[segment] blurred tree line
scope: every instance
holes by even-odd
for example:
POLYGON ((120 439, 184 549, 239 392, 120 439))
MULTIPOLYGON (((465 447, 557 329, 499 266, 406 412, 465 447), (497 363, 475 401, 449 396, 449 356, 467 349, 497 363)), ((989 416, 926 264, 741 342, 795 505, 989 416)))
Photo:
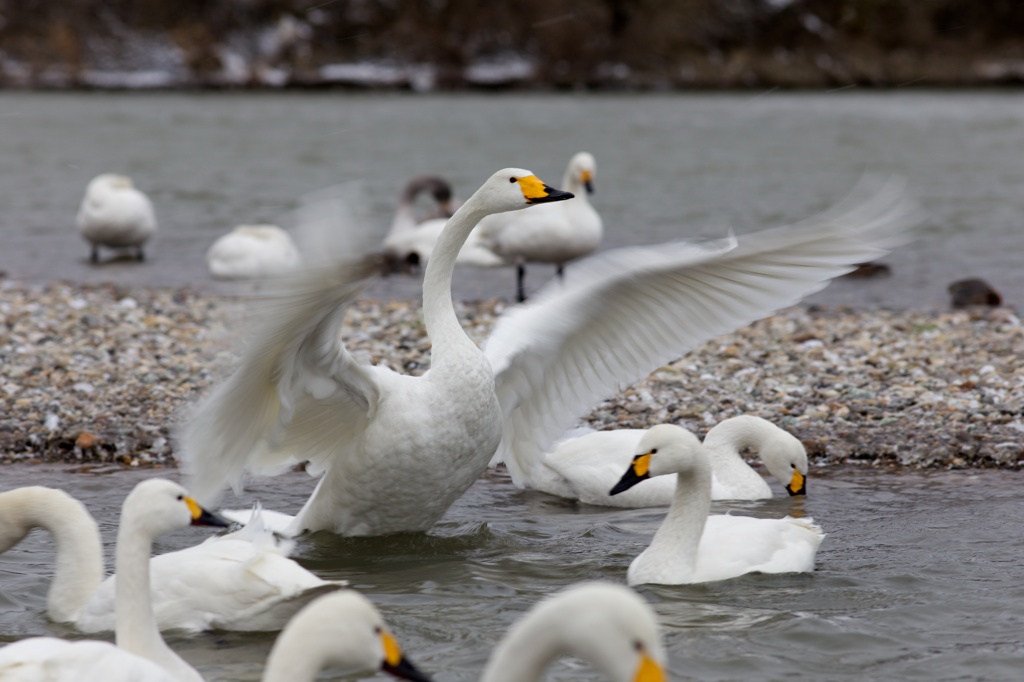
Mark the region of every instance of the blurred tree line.
POLYGON ((82 85, 89 70, 123 71, 165 70, 174 75, 171 84, 274 84, 267 74, 276 74, 277 85, 315 85, 323 80, 324 65, 363 62, 430 65, 433 88, 467 87, 467 67, 518 59, 531 65, 529 72, 503 84, 535 88, 633 88, 672 89, 686 87, 832 87, 850 84, 890 86, 914 82, 936 85, 1024 82, 1024 1, 1008 0, 520 0, 516 2, 465 0, 0 0, 0 83, 8 85, 82 85))

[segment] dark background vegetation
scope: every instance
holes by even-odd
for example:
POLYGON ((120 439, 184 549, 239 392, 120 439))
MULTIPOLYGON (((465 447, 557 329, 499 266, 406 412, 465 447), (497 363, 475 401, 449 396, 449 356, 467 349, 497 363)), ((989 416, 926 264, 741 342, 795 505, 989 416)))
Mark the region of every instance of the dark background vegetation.
MULTIPOLYGON (((0 85, 64 87, 89 84, 88 72, 164 70, 174 75, 168 85, 239 86, 267 84, 266 69, 276 70, 278 86, 311 86, 323 83, 322 65, 371 61, 383 64, 432 66, 432 89, 458 89, 473 85, 465 70, 474 63, 526 59, 533 67, 528 75, 500 82, 499 86, 544 89, 670 89, 700 87, 809 87, 1000 84, 1024 81, 1024 2, 1013 0, 499 0, 0 0, 0 85), (234 78, 224 76, 234 58, 234 78)), ((408 87, 401 79, 390 86, 408 87)))

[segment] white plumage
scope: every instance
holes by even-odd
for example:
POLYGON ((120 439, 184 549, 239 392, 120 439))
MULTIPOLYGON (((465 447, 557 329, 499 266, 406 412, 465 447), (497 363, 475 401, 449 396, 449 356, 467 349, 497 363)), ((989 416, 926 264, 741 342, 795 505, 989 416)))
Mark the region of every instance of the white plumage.
POLYGON ((591 205, 587 197, 593 190, 593 181, 596 175, 596 161, 589 152, 579 152, 570 159, 563 177, 563 189, 574 194, 574 199, 521 214, 499 214, 484 218, 474 233, 474 251, 490 252, 494 257, 517 267, 517 301, 525 301, 524 281, 526 264, 532 262, 556 264, 558 277, 562 278, 564 266, 569 262, 590 254, 599 246, 603 235, 603 223, 598 213, 591 205))
MULTIPOLYGON (((522 486, 600 506, 637 507, 669 506, 675 491, 675 476, 660 477, 615 496, 608 496, 607 492, 621 477, 646 429, 618 429, 605 431, 595 431, 561 440, 529 468, 522 486)), ((712 500, 748 500, 767 499, 773 496, 771 487, 741 456, 741 451, 748 448, 758 455, 770 473, 792 494, 803 494, 808 467, 806 451, 799 439, 764 419, 751 415, 742 415, 724 420, 706 433, 703 444, 708 453, 712 470, 712 500)))
POLYGON ((218 239, 207 250, 206 259, 209 272, 216 278, 227 279, 255 279, 278 276, 290 272, 302 264, 301 254, 287 232, 274 225, 240 225, 218 239))
POLYGON ((198 405, 184 433, 182 455, 200 499, 211 499, 226 483, 241 486, 245 473, 272 473, 304 459, 313 474, 324 474, 290 531, 329 529, 349 536, 427 530, 477 478, 491 459, 505 462, 515 482, 521 486, 532 463, 596 403, 703 342, 770 313, 824 287, 834 277, 904 241, 913 210, 893 184, 870 196, 857 195, 830 211, 795 225, 704 245, 674 243, 609 251, 580 262, 568 271, 564 284, 552 283, 528 304, 510 309, 499 320, 482 353, 461 329, 451 299, 451 280, 458 252, 471 230, 485 214, 528 205, 515 178, 526 179, 528 171, 509 169, 495 174, 450 220, 427 267, 423 284, 424 321, 432 346, 431 370, 416 379, 355 361, 339 339, 346 308, 362 288, 365 270, 333 268, 328 275, 311 273, 263 310, 242 362, 231 378, 198 405))
POLYGON ((536 605, 514 624, 493 652, 480 682, 535 682, 541 679, 545 668, 558 657, 571 655, 596 667, 609 682, 666 682, 666 656, 656 617, 651 607, 633 591, 621 585, 595 582, 578 584, 561 591, 536 605))
MULTIPOLYGON (((152 601, 159 629, 176 629, 195 632, 212 629, 259 631, 279 630, 306 603, 323 593, 345 587, 345 581, 326 581, 307 571, 287 556, 292 542, 279 542, 264 525, 258 513, 246 513, 249 523, 244 530, 181 550, 158 555, 150 560, 152 601)), ((0 494, 0 551, 6 551, 37 526, 52 532, 57 544, 56 572, 48 595, 48 615, 53 621, 73 623, 80 631, 91 633, 115 630, 116 577, 104 579, 101 541, 96 523, 82 504, 61 490, 29 486, 0 494)))
POLYGON ((617 494, 652 477, 677 474, 676 490, 668 514, 649 545, 630 565, 626 579, 630 585, 649 584, 690 584, 728 579, 749 573, 784 573, 813 571, 816 552, 825 535, 812 519, 764 519, 731 515, 708 516, 711 500, 711 466, 706 452, 694 434, 675 425, 663 424, 647 430, 636 449, 634 460, 610 494, 617 494))
POLYGON ((129 177, 116 174, 100 174, 90 181, 76 217, 76 225, 83 236, 91 245, 91 261, 99 261, 99 246, 114 248, 134 247, 139 261, 144 259, 143 245, 156 233, 157 224, 152 204, 148 197, 136 188, 129 177))

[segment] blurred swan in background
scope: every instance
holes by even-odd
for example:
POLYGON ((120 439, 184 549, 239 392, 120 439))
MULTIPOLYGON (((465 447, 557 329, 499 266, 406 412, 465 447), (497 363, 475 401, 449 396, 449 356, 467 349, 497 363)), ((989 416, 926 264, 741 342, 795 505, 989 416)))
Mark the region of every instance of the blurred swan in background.
POLYGON ((91 245, 90 261, 96 263, 99 259, 99 247, 119 248, 134 248, 139 262, 144 260, 143 246, 156 232, 157 224, 153 207, 149 198, 135 187, 131 179, 123 174, 100 174, 90 181, 76 217, 76 225, 83 236, 91 245))
POLYGON ((391 225, 382 245, 382 250, 390 272, 403 272, 416 267, 425 266, 441 229, 457 208, 459 204, 453 197, 450 185, 441 177, 434 175, 416 176, 409 180, 400 194, 391 225), (428 192, 436 203, 433 211, 421 218, 416 213, 416 200, 422 192, 428 192))
POLYGON ((212 276, 222 279, 257 279, 282 275, 299 267, 302 263, 300 252, 287 232, 274 225, 260 224, 256 225, 240 225, 216 240, 207 250, 206 257, 208 269, 212 276))
POLYGON ((652 477, 676 474, 676 490, 666 517, 649 545, 630 565, 627 576, 628 584, 690 584, 728 579, 752 572, 770 573, 813 572, 815 556, 824 534, 811 518, 766 519, 731 515, 709 515, 712 483, 711 464, 706 450, 692 433, 676 425, 660 424, 646 431, 636 448, 633 461, 609 494, 616 495, 652 477))
POLYGON ((475 232, 478 249, 489 251, 495 258, 517 267, 517 302, 525 301, 525 269, 527 263, 533 262, 554 264, 559 278, 564 276, 564 267, 568 262, 590 254, 599 246, 603 235, 603 224, 599 215, 589 202, 588 195, 593 192, 593 182, 596 175, 596 162, 592 154, 580 151, 570 159, 563 177, 562 188, 574 194, 574 199, 523 214, 509 213, 496 214, 483 219, 475 232))
POLYGON ((339 335, 347 308, 367 283, 368 265, 337 266, 295 279, 281 295, 268 301, 240 364, 232 376, 196 406, 183 434, 182 461, 201 499, 211 499, 227 484, 240 488, 247 474, 272 474, 305 459, 309 473, 322 476, 315 491, 288 529, 290 533, 324 529, 351 536, 427 530, 493 461, 505 463, 518 486, 527 479, 530 466, 592 406, 705 341, 785 307, 826 286, 829 280, 905 241, 916 211, 896 183, 870 193, 862 190, 829 211, 796 224, 708 244, 672 243, 607 251, 574 265, 562 283, 552 282, 528 304, 507 309, 480 351, 460 326, 451 298, 451 280, 459 250, 482 215, 567 196, 549 189, 527 171, 507 168, 491 177, 450 219, 426 268, 423 284, 423 319, 432 347, 431 369, 421 377, 402 376, 385 367, 359 363, 345 348, 339 335))
MULTIPOLYGON (((559 496, 601 506, 637 507, 669 506, 675 492, 675 476, 660 477, 613 496, 607 494, 629 464, 646 429, 617 429, 591 432, 559 441, 551 452, 545 453, 526 470, 523 486, 559 496)), ((707 432, 703 445, 708 454, 712 472, 712 500, 754 500, 771 498, 774 494, 765 479, 743 460, 740 452, 748 448, 758 455, 770 474, 780 481, 790 495, 805 494, 808 465, 806 451, 800 440, 765 419, 751 415, 741 415, 724 420, 707 432)))
MULTIPOLYGON (((292 543, 279 543, 264 525, 257 511, 245 513, 246 526, 242 531, 213 538, 192 547, 155 556, 150 561, 152 599, 157 625, 161 630, 178 629, 192 632, 213 629, 257 631, 277 631, 306 603, 323 593, 345 587, 345 581, 326 581, 307 571, 287 556, 292 543)), ((83 505, 64 491, 45 487, 26 487, 0 493, 0 552, 10 549, 36 527, 49 531, 56 541, 56 570, 48 595, 47 614, 52 621, 73 623, 78 630, 91 633, 115 629, 116 576, 104 579, 102 545, 97 524, 83 505)))
POLYGON ((0 677, 4 680, 81 682, 85 680, 120 682, 203 682, 196 670, 167 646, 160 634, 154 618, 150 586, 149 560, 154 540, 160 535, 192 525, 228 525, 201 508, 180 485, 161 479, 149 479, 138 484, 127 496, 122 507, 116 550, 116 569, 120 579, 117 590, 117 646, 98 641, 69 642, 51 637, 30 638, 10 644, 0 650, 0 677))

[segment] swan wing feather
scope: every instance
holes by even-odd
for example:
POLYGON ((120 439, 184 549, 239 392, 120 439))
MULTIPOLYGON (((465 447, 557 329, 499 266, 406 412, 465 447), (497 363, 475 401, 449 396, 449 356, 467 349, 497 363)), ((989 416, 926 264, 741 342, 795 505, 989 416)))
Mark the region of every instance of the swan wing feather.
POLYGON ((504 461, 517 485, 529 485, 529 471, 555 439, 597 403, 709 339, 766 316, 823 288, 830 280, 908 240, 908 228, 916 219, 916 206, 905 197, 901 182, 891 181, 869 196, 865 187, 822 214, 792 225, 704 245, 673 243, 613 250, 585 260, 567 271, 565 284, 552 283, 528 304, 510 310, 501 319, 484 348, 495 372, 497 393, 505 416, 504 440, 491 463, 504 461))

